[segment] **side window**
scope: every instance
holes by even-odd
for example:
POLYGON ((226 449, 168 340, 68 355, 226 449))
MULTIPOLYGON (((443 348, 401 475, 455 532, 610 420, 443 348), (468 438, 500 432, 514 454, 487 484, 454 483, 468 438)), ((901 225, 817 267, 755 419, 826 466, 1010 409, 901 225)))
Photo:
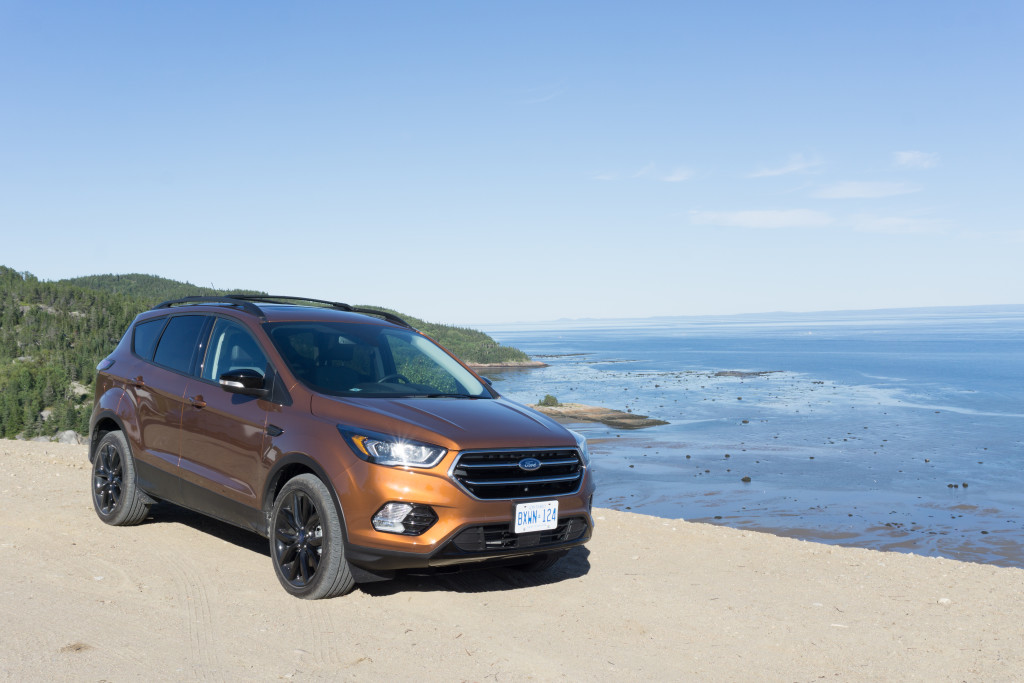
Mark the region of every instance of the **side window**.
POLYGON ((189 372, 194 352, 199 341, 199 337, 207 318, 203 316, 186 316, 171 317, 160 339, 153 359, 156 363, 184 373, 189 372))
POLYGON ((133 351, 141 357, 147 360, 152 360, 156 344, 159 334, 167 320, 164 318, 147 321, 136 325, 133 332, 133 351))
POLYGON ((266 375, 267 358, 251 333, 239 324, 219 317, 214 328, 201 374, 202 378, 215 382, 225 373, 241 369, 250 369, 266 375))

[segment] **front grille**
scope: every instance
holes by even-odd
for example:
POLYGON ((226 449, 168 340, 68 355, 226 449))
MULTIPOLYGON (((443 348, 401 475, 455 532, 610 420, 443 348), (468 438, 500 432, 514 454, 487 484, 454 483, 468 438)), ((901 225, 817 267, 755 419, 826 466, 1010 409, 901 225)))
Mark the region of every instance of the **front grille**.
POLYGON ((586 520, 580 516, 561 520, 555 529, 519 534, 513 533, 509 524, 498 524, 473 527, 464 530, 454 537, 451 544, 461 552, 475 553, 498 550, 512 550, 560 544, 577 540, 583 536, 587 529, 586 520))
POLYGON ((486 500, 532 498, 559 496, 576 492, 580 487, 584 469, 578 453, 574 448, 553 450, 475 451, 462 453, 450 472, 451 476, 474 497, 486 500), (528 472, 519 466, 520 462, 532 458, 540 462, 540 466, 528 472))

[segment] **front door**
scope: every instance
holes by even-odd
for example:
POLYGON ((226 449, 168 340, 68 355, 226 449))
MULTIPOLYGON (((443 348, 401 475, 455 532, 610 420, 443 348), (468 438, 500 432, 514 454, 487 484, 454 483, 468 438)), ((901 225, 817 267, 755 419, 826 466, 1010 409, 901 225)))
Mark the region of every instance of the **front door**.
POLYGON ((264 449, 268 402, 262 399, 226 392, 217 382, 221 374, 243 368, 255 370, 267 377, 267 357, 249 331, 238 323, 224 318, 217 318, 198 377, 191 381, 185 391, 185 403, 182 416, 182 434, 180 466, 186 505, 232 523, 258 529, 260 487, 264 474, 264 449))

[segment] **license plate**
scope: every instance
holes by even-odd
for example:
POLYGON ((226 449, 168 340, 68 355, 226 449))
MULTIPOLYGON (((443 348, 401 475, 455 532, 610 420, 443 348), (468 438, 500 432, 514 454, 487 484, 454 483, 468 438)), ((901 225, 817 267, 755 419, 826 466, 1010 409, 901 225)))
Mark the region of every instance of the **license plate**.
POLYGON ((516 505, 514 531, 517 534, 553 529, 557 528, 558 508, 558 501, 542 501, 538 502, 521 503, 516 505))

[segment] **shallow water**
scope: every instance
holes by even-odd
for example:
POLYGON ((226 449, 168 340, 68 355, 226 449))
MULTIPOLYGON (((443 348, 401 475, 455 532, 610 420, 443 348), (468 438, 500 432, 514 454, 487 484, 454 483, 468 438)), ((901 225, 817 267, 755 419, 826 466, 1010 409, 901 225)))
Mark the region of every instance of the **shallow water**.
POLYGON ((550 392, 563 402, 573 401, 651 415, 671 424, 637 431, 623 431, 588 422, 573 426, 590 438, 598 487, 596 505, 768 531, 807 539, 1024 567, 1024 310, 1024 306, 914 311, 585 322, 485 328, 492 336, 550 364, 549 368, 488 372, 500 393, 529 405, 550 392), (739 377, 715 375, 729 370, 763 374, 739 377))

